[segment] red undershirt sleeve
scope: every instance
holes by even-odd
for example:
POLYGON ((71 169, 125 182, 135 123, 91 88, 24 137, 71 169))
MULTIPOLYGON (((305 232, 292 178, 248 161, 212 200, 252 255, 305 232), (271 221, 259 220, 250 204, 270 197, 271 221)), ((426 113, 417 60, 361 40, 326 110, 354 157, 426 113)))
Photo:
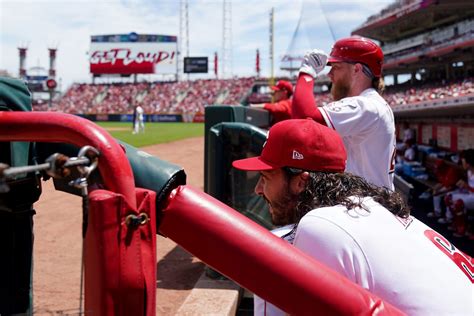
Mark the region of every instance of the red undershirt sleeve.
POLYGON ((264 109, 266 109, 270 111, 275 112, 287 113, 289 112, 288 105, 288 101, 284 100, 276 103, 269 103, 265 104, 264 109))
POLYGON ((292 119, 298 119, 311 118, 317 122, 326 126, 327 126, 326 122, 316 104, 313 91, 314 85, 314 79, 309 75, 304 73, 300 73, 297 82, 293 99, 292 108, 292 119))

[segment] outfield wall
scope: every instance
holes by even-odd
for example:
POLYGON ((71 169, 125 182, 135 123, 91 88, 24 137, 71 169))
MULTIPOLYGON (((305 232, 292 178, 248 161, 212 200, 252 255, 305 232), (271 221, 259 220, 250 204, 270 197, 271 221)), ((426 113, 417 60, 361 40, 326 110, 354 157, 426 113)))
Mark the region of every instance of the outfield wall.
MULTIPOLYGON (((195 114, 145 114, 144 116, 145 122, 195 122, 200 123, 204 122, 204 115, 197 113, 195 114)), ((108 122, 132 122, 133 118, 133 114, 76 114, 79 116, 95 122, 108 122)))

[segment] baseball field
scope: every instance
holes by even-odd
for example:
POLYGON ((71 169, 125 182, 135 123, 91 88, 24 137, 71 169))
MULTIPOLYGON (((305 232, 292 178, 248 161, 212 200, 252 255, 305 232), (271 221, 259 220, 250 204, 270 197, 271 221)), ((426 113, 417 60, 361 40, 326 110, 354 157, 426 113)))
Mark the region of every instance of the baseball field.
POLYGON ((129 144, 135 147, 140 147, 147 146, 175 141, 193 137, 204 136, 204 123, 146 123, 145 128, 145 133, 132 134, 132 124, 127 122, 98 122, 98 124, 107 130, 112 136, 129 144))
MULTIPOLYGON (((80 197, 55 190, 51 180, 42 184, 43 192, 38 202, 34 205, 37 213, 34 218, 35 234, 33 280, 33 302, 35 315, 77 315, 79 311, 81 242, 81 225, 82 221, 80 197)), ((147 123, 145 133, 133 135, 131 131, 131 123, 99 123, 115 137, 140 148, 150 154, 183 167, 187 175, 187 183, 197 188, 203 189, 204 167, 204 125, 196 123, 147 123)), ((202 273, 204 264, 167 238, 157 235, 157 315, 175 315, 202 273)))

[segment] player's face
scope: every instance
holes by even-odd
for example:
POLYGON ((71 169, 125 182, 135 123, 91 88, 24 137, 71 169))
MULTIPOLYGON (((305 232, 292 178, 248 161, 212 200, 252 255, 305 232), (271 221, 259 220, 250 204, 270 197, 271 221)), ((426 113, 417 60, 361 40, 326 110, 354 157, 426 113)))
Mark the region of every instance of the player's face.
POLYGON ((278 226, 291 224, 294 216, 294 210, 295 208, 297 195, 292 192, 289 180, 282 169, 276 169, 278 170, 262 171, 258 182, 255 188, 256 194, 260 195, 267 201, 273 224, 278 226))
POLYGON ((278 102, 287 98, 286 96, 287 94, 285 90, 276 90, 278 91, 274 91, 273 96, 274 102, 278 102))
POLYGON ((348 97, 350 92, 351 82, 352 69, 353 65, 346 63, 340 62, 342 63, 332 63, 330 72, 328 74, 332 82, 331 93, 335 102, 343 98, 348 97))

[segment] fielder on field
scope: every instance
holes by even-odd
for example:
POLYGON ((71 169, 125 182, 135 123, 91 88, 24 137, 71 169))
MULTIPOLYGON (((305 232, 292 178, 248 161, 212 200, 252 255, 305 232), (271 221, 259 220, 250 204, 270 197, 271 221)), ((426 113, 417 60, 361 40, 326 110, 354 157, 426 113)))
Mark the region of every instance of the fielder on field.
POLYGON ((337 41, 333 47, 329 57, 321 50, 316 49, 306 55, 301 66, 293 100, 292 118, 305 118, 310 117, 318 122, 336 130, 342 137, 347 151, 348 158, 346 171, 363 177, 373 184, 386 187, 393 190, 393 179, 396 143, 394 117, 390 107, 380 94, 383 89, 382 69, 383 53, 379 46, 367 39, 360 37, 349 37, 337 41), (317 107, 313 93, 314 79, 324 68, 326 64, 332 67, 328 74, 332 83, 331 91, 334 101, 324 106, 317 107))
POLYGON ((134 127, 133 134, 137 134, 141 132, 145 133, 144 116, 144 112, 143 108, 139 105, 136 105, 136 106, 134 110, 134 116, 133 114, 134 120, 134 127))
MULTIPOLYGON (((347 155, 341 137, 333 130, 310 119, 302 120, 288 120, 278 123, 271 128, 261 156, 234 161, 233 166, 241 170, 260 171, 260 178, 254 191, 266 199, 274 224, 283 227, 273 232, 315 259, 409 315, 472 315, 474 310, 473 300, 474 260, 459 251, 441 235, 410 215, 408 208, 399 194, 388 189, 370 184, 362 178, 345 172, 347 155)), ((254 315, 286 315, 283 311, 255 296, 254 315)), ((307 314, 319 314, 316 309, 307 314)))

